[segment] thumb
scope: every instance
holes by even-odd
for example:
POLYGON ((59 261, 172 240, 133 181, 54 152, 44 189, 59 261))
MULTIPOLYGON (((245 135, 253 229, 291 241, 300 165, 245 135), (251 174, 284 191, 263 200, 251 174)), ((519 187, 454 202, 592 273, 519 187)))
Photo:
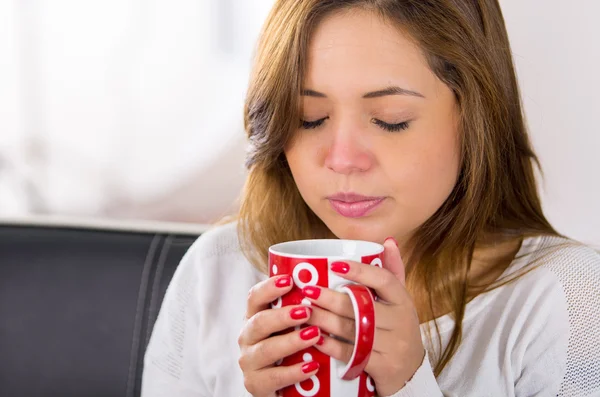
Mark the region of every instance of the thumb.
POLYGON ((384 242, 384 262, 383 260, 384 268, 393 273, 400 282, 405 286, 405 267, 401 257, 398 245, 396 241, 393 237, 388 237, 384 242))

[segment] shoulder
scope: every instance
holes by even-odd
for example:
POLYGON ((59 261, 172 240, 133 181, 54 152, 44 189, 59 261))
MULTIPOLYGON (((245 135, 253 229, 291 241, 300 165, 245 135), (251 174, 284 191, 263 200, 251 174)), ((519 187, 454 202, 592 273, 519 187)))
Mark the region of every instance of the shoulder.
POLYGON ((227 224, 216 226, 203 233, 192 245, 186 254, 187 259, 197 259, 206 260, 211 259, 217 259, 222 256, 242 254, 237 232, 237 223, 233 222, 227 224))
POLYGON ((540 236, 525 239, 522 247, 503 279, 510 281, 499 290, 498 295, 503 307, 510 308, 515 325, 520 324, 530 330, 532 335, 551 332, 560 333, 567 337, 590 326, 589 320, 600 314, 600 255, 590 247, 569 239, 551 236, 540 236))
POLYGON ((550 236, 540 236, 530 241, 531 247, 528 252, 525 246, 525 256, 530 256, 525 262, 534 269, 539 266, 541 274, 547 272, 549 277, 554 278, 555 282, 559 284, 567 295, 571 292, 585 288, 590 288, 590 292, 600 289, 600 254, 589 246, 566 238, 550 236))
POLYGON ((236 223, 232 223, 214 227, 201 234, 189 248, 182 258, 175 272, 172 283, 177 285, 181 283, 185 285, 192 284, 195 286, 207 278, 211 278, 211 274, 218 276, 219 268, 218 263, 222 261, 224 257, 231 256, 242 256, 237 237, 236 227, 236 223))
POLYGON ((259 281, 265 276, 254 267, 247 259, 242 251, 237 231, 237 223, 233 222, 227 224, 215 226, 204 233, 193 243, 179 265, 182 272, 191 275, 196 281, 196 288, 203 293, 212 293, 223 288, 230 289, 236 286, 247 288, 259 281))
POLYGON ((595 360, 600 360, 600 332, 597 319, 600 315, 600 254, 589 246, 566 238, 547 236, 543 236, 524 241, 524 255, 519 260, 527 263, 523 270, 531 270, 518 279, 510 290, 520 297, 521 309, 528 314, 523 318, 528 328, 536 329, 542 334, 558 337, 559 333, 568 340, 568 355, 571 363, 582 357, 591 357, 595 360))
MULTIPOLYGON (((533 255, 533 261, 539 261, 539 277, 541 285, 547 285, 547 289, 553 291, 563 303, 572 339, 582 338, 591 331, 595 336, 594 353, 597 359, 600 346, 600 336, 597 319, 600 315, 600 254, 590 247, 572 240, 556 237, 543 237, 533 255)), ((534 276, 534 281, 538 280, 534 276)))

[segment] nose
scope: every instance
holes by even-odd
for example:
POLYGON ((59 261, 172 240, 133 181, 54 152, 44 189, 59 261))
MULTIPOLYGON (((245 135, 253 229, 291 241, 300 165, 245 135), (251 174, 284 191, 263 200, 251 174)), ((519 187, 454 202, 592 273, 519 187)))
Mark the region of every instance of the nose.
POLYGON ((350 174, 356 172, 363 172, 367 171, 372 167, 373 161, 373 157, 364 141, 357 135, 361 132, 341 131, 334 132, 328 149, 324 164, 328 168, 337 173, 342 174, 350 174))

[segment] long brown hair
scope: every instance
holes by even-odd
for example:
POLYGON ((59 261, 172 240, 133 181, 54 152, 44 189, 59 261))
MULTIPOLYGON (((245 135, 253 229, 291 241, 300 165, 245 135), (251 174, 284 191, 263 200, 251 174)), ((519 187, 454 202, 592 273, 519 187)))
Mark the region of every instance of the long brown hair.
POLYGON ((433 318, 434 304, 440 302, 450 308, 456 324, 447 347, 436 357, 435 374, 439 374, 453 356, 460 343, 466 304, 471 297, 468 276, 475 247, 491 242, 534 235, 556 233, 543 214, 536 186, 534 166, 540 166, 528 139, 509 42, 498 0, 281 0, 276 2, 266 22, 259 43, 246 101, 244 120, 250 146, 247 157, 248 177, 244 190, 238 220, 238 231, 244 252, 252 264, 266 273, 266 253, 270 245, 287 240, 331 237, 331 232, 308 207, 299 194, 284 156, 284 148, 299 125, 300 95, 303 85, 309 40, 317 24, 329 13, 358 7, 372 11, 410 37, 419 45, 432 70, 454 93, 460 109, 461 167, 457 184, 441 208, 418 228, 411 241, 412 253, 405 261, 407 265, 407 283, 410 291, 425 291, 425 305, 418 306, 420 319, 433 318))

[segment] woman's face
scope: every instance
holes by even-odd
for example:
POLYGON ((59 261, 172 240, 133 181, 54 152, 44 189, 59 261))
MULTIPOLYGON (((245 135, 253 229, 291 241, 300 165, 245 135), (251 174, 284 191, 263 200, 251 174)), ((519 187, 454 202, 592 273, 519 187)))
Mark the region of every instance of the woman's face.
POLYGON ((396 29, 369 12, 354 10, 329 16, 319 26, 311 39, 305 84, 301 98, 303 106, 302 125, 284 152, 300 193, 308 205, 338 238, 382 241, 389 236, 395 237, 402 247, 420 225, 433 215, 450 194, 457 180, 460 159, 457 105, 452 91, 433 74, 418 47, 396 29))

